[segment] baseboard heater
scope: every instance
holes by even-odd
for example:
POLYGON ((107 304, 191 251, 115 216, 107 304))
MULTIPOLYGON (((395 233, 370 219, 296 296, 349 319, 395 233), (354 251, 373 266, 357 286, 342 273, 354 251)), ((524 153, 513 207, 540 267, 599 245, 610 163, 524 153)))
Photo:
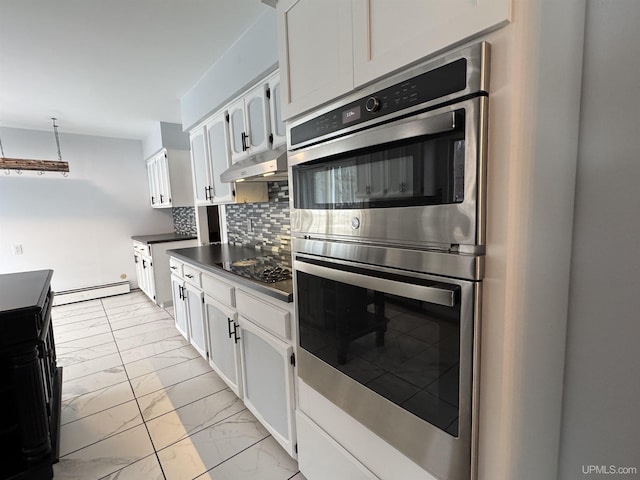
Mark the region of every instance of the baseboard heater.
POLYGON ((54 306, 101 298, 120 294, 129 293, 131 290, 128 280, 122 282, 88 287, 65 291, 55 292, 53 303, 54 306))

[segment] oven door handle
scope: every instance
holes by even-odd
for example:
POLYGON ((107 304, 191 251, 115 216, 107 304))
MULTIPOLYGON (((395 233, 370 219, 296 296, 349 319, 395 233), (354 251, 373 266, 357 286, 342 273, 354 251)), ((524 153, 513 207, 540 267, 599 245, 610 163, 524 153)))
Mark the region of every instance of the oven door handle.
POLYGON ((420 114, 408 119, 402 118, 391 123, 377 126, 367 130, 333 140, 331 142, 321 143, 308 148, 304 147, 299 151, 289 152, 288 162, 290 166, 351 151, 405 139, 438 134, 452 131, 456 129, 456 110, 447 112, 435 114, 431 111, 420 114))
POLYGON ((368 289, 381 291, 388 293, 449 307, 455 306, 456 300, 456 292, 450 288, 421 285, 403 282, 377 277, 373 271, 368 275, 336 269, 315 264, 308 263, 303 260, 294 260, 294 266, 295 270, 319 277, 334 281, 346 283, 368 289))

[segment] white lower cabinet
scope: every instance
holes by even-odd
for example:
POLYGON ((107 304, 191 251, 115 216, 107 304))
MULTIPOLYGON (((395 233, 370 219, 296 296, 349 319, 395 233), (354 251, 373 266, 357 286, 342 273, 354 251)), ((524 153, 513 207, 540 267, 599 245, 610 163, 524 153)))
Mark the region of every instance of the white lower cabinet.
POLYGON ((173 272, 171 282, 174 299, 176 327, 203 357, 208 358, 209 364, 280 444, 293 458, 297 457, 295 425, 294 352, 292 341, 295 335, 292 329, 293 304, 282 302, 248 288, 200 267, 171 258, 170 263, 173 272))
POLYGON ((139 288, 151 299, 155 301, 156 299, 156 293, 155 282, 152 258, 141 254, 134 254, 136 266, 136 273, 138 280, 139 288))
POLYGON ((237 319, 237 313, 232 309, 222 304, 205 292, 205 308, 207 327, 209 358, 209 362, 212 367, 228 385, 235 394, 242 398, 241 363, 240 358, 239 333, 237 319))
POLYGON ((176 327, 185 339, 189 341, 190 336, 189 336, 187 312, 184 294, 185 288, 185 281, 177 275, 171 275, 171 282, 173 299, 175 323, 176 327))
POLYGON ((253 323, 241 315, 239 319, 244 397, 245 406, 256 416, 272 435, 292 457, 296 458, 294 411, 293 347, 253 323))
POLYGON ((207 353, 204 318, 204 303, 203 305, 204 293, 199 288, 187 282, 184 288, 184 294, 186 302, 189 333, 191 343, 198 352, 205 358, 207 358, 207 353))

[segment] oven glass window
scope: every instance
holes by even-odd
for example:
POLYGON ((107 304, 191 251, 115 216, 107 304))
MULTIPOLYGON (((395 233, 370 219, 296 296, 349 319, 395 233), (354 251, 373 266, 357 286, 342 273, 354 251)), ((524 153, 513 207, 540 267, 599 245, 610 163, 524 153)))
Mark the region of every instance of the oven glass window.
MULTIPOLYGON (((452 308, 335 281, 297 271, 300 346, 307 351, 375 392, 453 436, 458 437, 460 342, 460 311, 459 300, 452 308)), ((453 290, 456 285, 446 285, 453 290)))
POLYGON ((293 167, 294 195, 294 207, 298 209, 333 209, 376 208, 449 204, 460 203, 464 200, 465 149, 464 130, 460 128, 444 135, 423 137, 348 153, 306 164, 293 167))

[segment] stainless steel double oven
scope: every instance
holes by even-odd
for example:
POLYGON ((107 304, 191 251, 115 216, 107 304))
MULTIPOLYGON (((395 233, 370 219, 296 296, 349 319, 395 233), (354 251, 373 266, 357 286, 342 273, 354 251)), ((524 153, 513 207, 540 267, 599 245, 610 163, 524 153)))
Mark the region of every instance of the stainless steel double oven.
POLYGON ((473 479, 475 467, 481 282, 485 244, 485 186, 489 45, 483 42, 401 72, 288 125, 292 244, 298 327, 298 374, 303 381, 440 480, 473 479))

